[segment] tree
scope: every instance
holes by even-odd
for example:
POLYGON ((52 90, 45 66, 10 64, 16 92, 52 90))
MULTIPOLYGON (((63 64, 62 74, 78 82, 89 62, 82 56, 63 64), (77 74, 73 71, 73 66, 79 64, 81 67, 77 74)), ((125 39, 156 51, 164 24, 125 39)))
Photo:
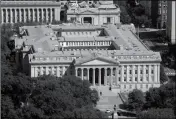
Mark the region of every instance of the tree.
POLYGON ((120 18, 120 19, 123 24, 127 24, 131 23, 131 18, 128 13, 125 6, 120 6, 121 13, 120 18))
POLYGON ((27 98, 31 91, 32 85, 32 83, 30 77, 26 76, 23 74, 19 74, 16 76, 7 76, 6 78, 2 78, 2 82, 1 80, 2 85, 1 89, 1 93, 8 96, 13 100, 15 107, 20 107, 22 102, 25 103, 27 98))
POLYGON ((174 119, 175 118, 174 113, 174 111, 170 108, 165 108, 161 109, 157 108, 159 109, 152 108, 146 111, 141 112, 137 114, 137 119, 174 119))
MULTIPOLYGON (((30 104, 33 104, 37 109, 41 109, 43 113, 44 117, 57 118, 73 118, 76 112, 79 112, 80 110, 84 112, 82 116, 85 117, 85 115, 88 115, 88 109, 87 111, 83 110, 87 108, 83 108, 89 106, 92 111, 94 106, 98 100, 98 95, 97 91, 89 89, 90 85, 87 81, 83 81, 80 79, 76 77, 69 77, 59 78, 52 76, 42 76, 37 78, 36 77, 35 89, 34 89, 32 94, 30 97, 30 104)), ((92 112, 92 115, 97 115, 98 113, 96 114, 92 112)))
POLYGON ((18 116, 17 116, 13 101, 9 96, 2 95, 1 102, 1 118, 6 119, 18 119, 18 116))
POLYGON ((134 109, 138 111, 142 109, 145 102, 145 98, 143 92, 141 90, 135 89, 133 91, 129 93, 128 98, 128 102, 129 108, 130 110, 134 110, 134 109))
POLYGON ((155 108, 159 107, 157 108, 162 108, 163 107, 163 103, 162 98, 160 95, 160 91, 159 88, 150 88, 149 91, 146 92, 146 107, 149 108, 154 107, 155 108))
POLYGON ((176 91, 175 87, 175 83, 168 83, 163 85, 159 88, 152 88, 148 90, 150 91, 146 92, 146 107, 149 108, 174 108, 175 93, 176 91))
POLYGON ((162 65, 160 65, 160 83, 162 84, 168 81, 169 81, 169 79, 164 70, 164 66, 162 65))

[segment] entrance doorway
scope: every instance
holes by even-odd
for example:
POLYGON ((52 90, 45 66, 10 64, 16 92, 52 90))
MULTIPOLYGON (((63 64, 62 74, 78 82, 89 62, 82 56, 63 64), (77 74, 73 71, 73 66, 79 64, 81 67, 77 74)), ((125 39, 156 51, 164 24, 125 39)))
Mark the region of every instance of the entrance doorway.
POLYGON ((90 17, 84 17, 84 23, 88 23, 92 24, 92 18, 90 17))
POLYGON ((65 16, 66 16, 64 11, 61 11, 60 14, 60 21, 65 21, 65 16))

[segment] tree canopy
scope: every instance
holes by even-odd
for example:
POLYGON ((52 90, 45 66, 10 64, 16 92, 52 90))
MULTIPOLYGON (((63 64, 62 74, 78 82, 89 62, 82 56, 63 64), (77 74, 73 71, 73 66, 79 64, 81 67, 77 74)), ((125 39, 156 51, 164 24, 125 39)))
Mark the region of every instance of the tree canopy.
POLYGON ((137 110, 141 110, 142 109, 145 102, 145 98, 143 92, 141 90, 135 89, 133 91, 129 93, 128 97, 128 101, 129 109, 134 110, 134 109, 137 110))
POLYGON ((175 116, 172 109, 170 108, 165 108, 161 109, 157 108, 158 109, 154 108, 152 108, 146 111, 144 111, 142 112, 137 114, 137 119, 174 119, 175 117, 175 116))

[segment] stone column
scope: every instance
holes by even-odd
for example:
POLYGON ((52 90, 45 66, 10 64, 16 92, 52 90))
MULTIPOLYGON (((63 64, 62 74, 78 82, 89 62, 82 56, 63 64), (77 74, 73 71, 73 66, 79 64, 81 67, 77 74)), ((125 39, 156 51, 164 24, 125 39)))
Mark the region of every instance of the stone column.
POLYGON ((35 77, 39 76, 38 75, 37 70, 38 70, 36 66, 35 69, 34 68, 35 72, 34 78, 35 77))
POLYGON ((24 9, 23 8, 24 12, 24 22, 26 22, 26 10, 24 9))
POLYGON ((126 70, 127 78, 127 82, 131 82, 129 80, 129 66, 128 64, 126 69, 128 70, 126 70))
POLYGON ((99 68, 99 83, 98 81, 100 87, 101 85, 101 68, 99 68))
POLYGON ((137 79, 139 83, 140 81, 140 65, 138 65, 138 70, 137 68, 138 73, 137 76, 138 74, 137 79))
POLYGON ((157 73, 158 73, 157 69, 157 65, 154 65, 154 82, 157 82, 158 77, 156 76, 158 76, 157 73))
POLYGON ((132 65, 132 81, 135 82, 135 65, 132 65))
POLYGON ((43 75, 43 67, 41 65, 40 70, 40 75, 43 75))
POLYGON ((48 8, 44 9, 46 10, 46 17, 45 15, 46 19, 46 22, 48 22, 48 8))
POLYGON ((32 20, 33 22, 37 21, 37 17, 35 15, 35 11, 37 14, 37 9, 32 9, 32 13, 33 11, 32 16, 32 20))
POLYGON ((81 68, 81 77, 83 81, 84 73, 84 68, 81 68))
POLYGON ((78 76, 77 71, 79 69, 75 68, 75 76, 78 76))
POLYGON ((149 81, 150 82, 152 82, 151 77, 151 65, 149 65, 148 73, 149 81))
POLYGON ((31 21, 30 15, 31 13, 30 9, 27 9, 28 13, 28 21, 31 21))
POLYGON ((15 13, 14 20, 15 18, 15 23, 17 23, 17 9, 14 9, 14 15, 15 13))
POLYGON ((93 68, 93 86, 95 86, 95 68, 93 68))
POLYGON ((53 65, 51 69, 52 71, 52 75, 54 75, 54 70, 55 70, 53 65))
POLYGON ((147 82, 146 79, 146 65, 143 65, 143 82, 147 82))
POLYGON ((44 14, 43 9, 42 7, 41 9, 41 19, 42 21, 41 20, 42 24, 44 20, 43 18, 44 18, 43 12, 44 14))
POLYGON ((4 9, 2 9, 1 12, 1 23, 4 23, 4 9))
POLYGON ((22 18, 21 13, 21 9, 19 9, 19 22, 23 21, 21 20, 22 18))
POLYGON ((57 77, 60 77, 60 68, 61 67, 57 66, 57 77))
POLYGON ((122 66, 121 73, 121 81, 124 82, 124 66, 122 64, 121 68, 122 66))
POLYGON ((115 75, 116 87, 118 84, 118 67, 116 67, 115 75))
POLYGON ((34 73, 35 75, 35 72, 34 70, 36 69, 33 67, 31 67, 31 77, 35 77, 34 73))
POLYGON ((158 78, 157 83, 161 82, 160 81, 160 64, 158 64, 157 68, 158 66, 158 78))
POLYGON ((106 87, 107 83, 107 68, 104 68, 104 84, 106 87))
POLYGON ((110 70, 111 68, 110 79, 110 83, 112 87, 113 84, 113 68, 111 66, 110 70))
POLYGON ((89 68, 87 68, 87 79, 89 82, 89 68))
POLYGON ((49 73, 49 69, 47 65, 46 67, 46 75, 50 74, 49 73))
POLYGON ((8 23, 8 11, 9 10, 5 9, 6 14, 5 18, 6 16, 6 23, 8 23))
POLYGON ((40 22, 39 19, 39 9, 37 9, 37 21, 40 22))
POLYGON ((52 18, 53 20, 52 15, 52 9, 50 7, 50 23, 52 23, 52 18))
POLYGON ((63 75, 62 73, 63 76, 65 73, 65 66, 62 67, 63 71, 63 75))
POLYGON ((10 9, 10 23, 13 23, 13 16, 12 9, 10 9))

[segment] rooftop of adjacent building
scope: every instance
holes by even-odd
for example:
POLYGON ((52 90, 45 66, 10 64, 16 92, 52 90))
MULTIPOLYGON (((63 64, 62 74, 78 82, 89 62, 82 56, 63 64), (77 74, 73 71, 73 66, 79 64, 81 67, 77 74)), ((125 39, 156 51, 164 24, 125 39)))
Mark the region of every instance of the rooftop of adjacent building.
POLYGON ((60 57, 64 56, 77 57, 75 56, 81 57, 82 55, 87 56, 91 56, 93 52, 97 52, 102 55, 106 57, 119 56, 119 59, 128 60, 135 60, 139 59, 140 62, 142 57, 143 60, 150 59, 154 60, 155 59, 160 60, 160 54, 157 52, 153 52, 147 49, 147 48, 140 40, 137 36, 136 36, 134 27, 130 25, 118 25, 116 26, 112 24, 105 25, 99 26, 87 25, 89 26, 70 24, 63 24, 55 26, 57 25, 52 26, 48 25, 36 26, 24 26, 20 28, 26 36, 23 36, 23 38, 18 38, 14 41, 16 41, 16 49, 19 45, 19 49, 23 44, 26 47, 23 47, 23 51, 27 51, 32 47, 36 53, 32 53, 37 57, 55 57, 60 56, 60 57), (70 51, 54 51, 55 46, 62 48, 61 47, 59 43, 61 41, 69 42, 84 41, 110 41, 115 45, 121 49, 111 50, 85 50, 87 49, 76 51, 78 50, 70 51), (102 30, 105 32, 106 36, 86 36, 88 37, 83 36, 79 37, 75 36, 71 37, 64 36, 58 37, 56 35, 58 31, 63 32, 77 32, 75 30, 82 29, 85 31, 88 30, 102 30))
POLYGON ((16 6, 31 5, 35 5, 33 6, 40 5, 51 5, 60 6, 60 2, 58 2, 50 0, 47 1, 47 0, 46 1, 42 0, 25 1, 21 0, 19 1, 15 1, 9 0, 11 1, 1 1, 1 7, 6 6, 16 6))

